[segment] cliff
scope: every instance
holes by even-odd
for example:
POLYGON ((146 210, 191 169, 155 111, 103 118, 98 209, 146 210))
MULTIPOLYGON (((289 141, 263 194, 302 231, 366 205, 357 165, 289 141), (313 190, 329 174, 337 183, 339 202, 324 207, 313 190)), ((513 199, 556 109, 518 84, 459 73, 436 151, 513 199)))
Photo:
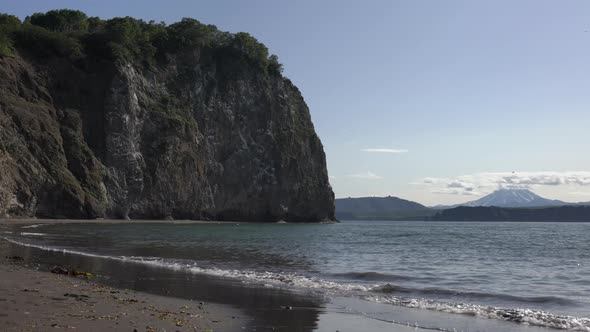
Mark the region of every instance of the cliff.
POLYGON ((36 14, 21 23, 6 15, 0 18, 0 172, 0 216, 32 216, 48 218, 161 218, 259 221, 318 221, 334 219, 334 198, 328 179, 323 147, 314 130, 308 108, 298 89, 280 73, 280 66, 263 45, 247 34, 230 34, 188 19, 169 26, 127 18, 105 21, 72 11, 54 11, 46 14, 36 14), (6 43, 2 54, 2 32, 6 43))

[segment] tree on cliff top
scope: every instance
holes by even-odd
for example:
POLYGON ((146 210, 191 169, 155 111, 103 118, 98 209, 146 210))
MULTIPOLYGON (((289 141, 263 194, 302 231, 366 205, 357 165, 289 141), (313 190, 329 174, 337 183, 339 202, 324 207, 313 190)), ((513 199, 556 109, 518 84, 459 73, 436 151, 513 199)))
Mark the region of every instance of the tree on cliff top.
POLYGON ((282 67, 276 55, 269 55, 268 48, 248 33, 242 32, 234 34, 220 31, 213 25, 207 25, 190 18, 184 18, 180 21, 167 26, 165 23, 148 22, 130 17, 117 18, 102 20, 96 17, 89 17, 81 11, 65 9, 47 11, 47 13, 35 13, 25 19, 22 24, 16 17, 0 13, 0 56, 10 56, 16 50, 32 56, 43 58, 53 55, 66 56, 73 60, 88 56, 92 56, 117 61, 140 63, 147 66, 156 65, 158 61, 166 61, 166 54, 194 50, 204 50, 220 56, 227 55, 231 57, 226 61, 243 60, 261 68, 270 75, 281 75, 282 67))
POLYGON ((52 10, 45 13, 36 13, 25 19, 25 22, 29 22, 34 25, 39 26, 51 31, 58 32, 86 32, 88 29, 88 18, 86 14, 80 11, 65 9, 59 10, 52 10))

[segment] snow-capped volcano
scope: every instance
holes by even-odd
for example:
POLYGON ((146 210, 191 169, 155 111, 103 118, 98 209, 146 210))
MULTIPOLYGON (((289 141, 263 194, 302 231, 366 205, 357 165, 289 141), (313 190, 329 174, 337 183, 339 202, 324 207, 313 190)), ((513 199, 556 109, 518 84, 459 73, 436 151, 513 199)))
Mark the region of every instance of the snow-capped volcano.
POLYGON ((526 189, 499 189, 488 195, 476 200, 457 205, 460 206, 486 206, 509 207, 531 207, 550 206, 567 205, 567 203, 557 200, 552 200, 544 198, 526 189))

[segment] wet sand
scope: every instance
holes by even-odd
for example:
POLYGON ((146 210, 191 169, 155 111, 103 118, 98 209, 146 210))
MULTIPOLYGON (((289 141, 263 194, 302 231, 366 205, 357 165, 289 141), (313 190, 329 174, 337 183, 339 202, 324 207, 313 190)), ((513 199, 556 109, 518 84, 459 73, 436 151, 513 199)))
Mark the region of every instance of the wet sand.
POLYGON ((178 299, 109 287, 80 278, 37 271, 11 262, 8 258, 3 258, 4 262, 0 267, 0 330, 7 331, 181 331, 240 331, 248 322, 248 318, 239 310, 229 306, 178 299))
POLYGON ((54 224, 76 224, 83 223, 87 224, 91 223, 102 224, 156 224, 160 223, 181 224, 207 224, 230 223, 236 223, 236 221, 216 221, 194 220, 151 220, 135 219, 131 220, 123 219, 44 219, 28 218, 6 219, 0 218, 0 225, 20 226, 54 224))
MULTIPOLYGON (((19 260, 4 258, 0 267, 0 330, 5 331, 152 331, 321 331, 416 331, 414 327, 393 324, 352 314, 336 306, 329 305, 317 326, 310 327, 302 321, 293 320, 290 326, 280 325, 257 325, 254 318, 250 317, 241 310, 228 305, 191 301, 173 297, 168 297, 106 286, 84 278, 41 272, 26 266, 19 260)), ((294 314, 315 308, 292 308, 294 314)), ((272 310, 265 313, 272 314, 272 310)))

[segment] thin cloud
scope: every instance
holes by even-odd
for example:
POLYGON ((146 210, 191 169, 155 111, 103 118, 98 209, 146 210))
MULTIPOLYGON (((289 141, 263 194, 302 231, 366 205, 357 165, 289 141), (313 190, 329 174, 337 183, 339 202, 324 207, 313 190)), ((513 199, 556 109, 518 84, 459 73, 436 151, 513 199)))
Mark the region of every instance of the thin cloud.
POLYGON ((445 188, 441 188, 439 189, 434 189, 430 191, 433 193, 438 194, 455 195, 474 196, 478 196, 482 195, 482 193, 474 191, 471 188, 463 190, 459 189, 445 188))
POLYGON ((383 177, 377 175, 369 171, 365 173, 350 174, 346 176, 348 177, 362 179, 372 180, 376 180, 383 179, 383 177))
POLYGON ((412 183, 418 185, 423 185, 431 188, 431 192, 443 194, 466 195, 472 195, 488 193, 500 188, 519 189, 524 189, 541 186, 560 186, 567 185, 586 186, 590 185, 590 172, 586 171, 579 171, 561 172, 548 171, 544 172, 490 172, 478 173, 450 178, 427 177, 412 183))
POLYGON ((368 148, 360 150, 364 152, 381 153, 406 153, 409 151, 406 149, 400 149, 382 148, 368 148))

